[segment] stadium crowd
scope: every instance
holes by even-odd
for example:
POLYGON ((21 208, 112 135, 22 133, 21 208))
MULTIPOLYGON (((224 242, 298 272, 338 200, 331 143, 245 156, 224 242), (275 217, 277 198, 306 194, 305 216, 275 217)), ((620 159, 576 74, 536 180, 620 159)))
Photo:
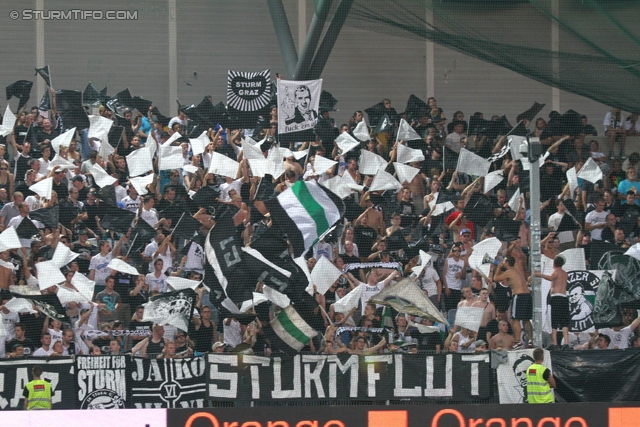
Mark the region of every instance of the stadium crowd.
MULTIPOLYGON (((148 298, 171 291, 169 276, 202 281, 207 260, 204 241, 176 235, 173 230, 185 214, 197 219, 202 236, 217 223, 209 204, 242 213, 233 231, 247 246, 273 221, 259 204, 259 186, 271 189, 268 198, 286 191, 298 180, 316 180, 321 184, 336 176, 349 176, 354 184, 345 200, 346 213, 335 232, 316 243, 304 258, 310 273, 323 256, 343 273, 324 295, 314 290, 315 311, 302 316, 318 335, 303 350, 323 353, 442 352, 470 353, 531 347, 532 327, 528 169, 509 152, 492 163, 491 171, 501 170, 504 179, 485 193, 485 179, 457 171, 454 160, 464 147, 487 159, 509 144, 507 134, 489 135, 471 127, 460 110, 449 121, 433 97, 419 117, 396 112, 387 98, 383 103, 390 127, 366 127, 370 136, 346 153, 334 141, 342 133, 353 135, 365 116, 358 110, 348 122, 337 127, 327 110, 321 110, 316 140, 281 145, 277 131, 278 109, 273 107, 270 116, 258 130, 214 127, 207 130, 205 152, 195 155, 190 141, 191 121, 184 110, 166 121, 152 105, 148 111, 99 109, 99 116, 117 121, 117 146, 105 150, 116 128, 104 139, 89 137, 88 129, 77 129, 66 146, 52 142, 69 128, 55 110, 55 91, 51 90, 52 107, 49 111, 21 108, 12 131, 0 140, 0 230, 15 227, 23 247, 0 252, 1 310, 7 338, 0 339, 0 356, 10 358, 82 354, 129 353, 154 357, 188 357, 208 352, 252 351, 267 355, 280 350, 264 333, 266 318, 249 321, 222 310, 207 287, 197 286, 198 301, 188 330, 142 320, 148 298), (74 289, 76 274, 96 283, 92 302, 66 302, 68 325, 40 314, 17 313, 4 307, 15 294, 58 293, 60 288, 74 289), (370 298, 405 277, 411 277, 451 326, 368 302, 370 298), (362 151, 384 158, 382 169, 396 175, 399 145, 419 151, 423 158, 409 163, 420 171, 399 189, 370 191, 374 175, 360 172, 362 151), (66 281, 42 290, 37 264, 51 259, 59 243, 80 255, 60 269, 66 281), (475 244, 496 236, 502 242, 498 255, 489 261, 489 274, 469 267, 475 244), (249 143, 266 157, 283 163, 281 176, 255 177, 246 155, 249 143), (130 174, 132 154, 152 146, 153 169, 141 187, 130 174), (469 306, 484 309, 479 331, 454 327, 456 310, 469 306), (235 177, 211 174, 213 152, 240 162, 235 177), (181 148, 183 167, 159 169, 162 143, 181 148), (215 199, 190 211, 183 208, 200 190, 215 189, 215 199), (404 118, 421 138, 405 141, 394 138, 404 118), (136 266, 141 274, 133 275, 108 267, 114 257, 136 266), (132 229, 144 222, 153 230, 145 242, 133 241, 132 229), (58 206, 55 226, 36 218, 36 212, 58 206), (136 217, 126 228, 113 226, 119 216, 113 206, 136 217), (32 187, 52 177, 51 198, 41 197, 32 187), (432 257, 416 278, 411 274, 420 261, 419 247, 432 257), (113 192, 107 195, 96 171, 104 171, 111 179, 113 192), (345 310, 340 302, 361 286, 359 299, 345 310), (315 170, 320 156, 338 163, 325 170, 315 170)), ((604 241, 625 249, 640 241, 640 182, 636 180, 640 154, 624 155, 625 138, 640 133, 637 113, 625 119, 616 108, 607 114, 602 132, 609 136, 610 156, 605 155, 593 137, 599 133, 584 116, 577 132, 552 130, 544 118, 518 120, 547 150, 540 172, 543 227, 542 253, 555 264, 552 273, 539 275, 551 282, 552 335, 545 334, 546 346, 606 349, 640 347, 637 310, 627 309, 620 327, 571 333, 568 329, 572 315, 594 307, 581 295, 568 294, 562 249, 584 248, 587 265, 590 252, 604 241), (567 170, 579 171, 590 158, 601 168, 603 179, 595 183, 579 178, 575 189, 568 183, 567 170), (620 143, 619 156, 614 155, 616 141, 620 143), (561 239, 565 227, 571 239, 561 239)), ((483 121, 481 112, 472 116, 483 121)))

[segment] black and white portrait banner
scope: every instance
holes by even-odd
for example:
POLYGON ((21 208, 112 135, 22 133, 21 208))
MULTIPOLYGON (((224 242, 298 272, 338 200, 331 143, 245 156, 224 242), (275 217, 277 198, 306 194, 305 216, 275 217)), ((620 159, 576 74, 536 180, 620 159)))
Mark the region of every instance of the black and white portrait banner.
POLYGON ((322 79, 317 80, 299 81, 278 80, 278 130, 279 134, 283 134, 297 132, 314 128, 317 123, 320 98, 322 90, 322 79))
MULTIPOLYGON (((527 382, 526 373, 529 366, 534 363, 533 354, 533 349, 513 351, 507 352, 507 358, 506 363, 503 363, 498 366, 497 373, 499 396, 501 404, 508 403, 528 403, 527 396, 527 382)), ((549 350, 544 350, 544 360, 542 364, 549 369, 552 369, 552 362, 549 350)))
POLYGON ((241 72, 228 70, 227 101, 228 107, 233 108, 239 111, 248 112, 258 111, 267 106, 271 100, 270 70, 266 70, 258 72, 241 72))

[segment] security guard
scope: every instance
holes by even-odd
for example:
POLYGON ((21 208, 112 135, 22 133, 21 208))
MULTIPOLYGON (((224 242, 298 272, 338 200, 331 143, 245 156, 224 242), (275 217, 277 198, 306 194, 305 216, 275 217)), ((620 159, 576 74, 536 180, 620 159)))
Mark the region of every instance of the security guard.
POLYGON ((541 364, 544 362, 544 351, 540 348, 536 348, 533 353, 533 356, 535 363, 529 366, 526 373, 527 383, 527 392, 528 402, 533 404, 546 403, 554 403, 554 396, 551 389, 556 387, 555 380, 550 370, 541 364))
POLYGON ((32 368, 32 374, 34 379, 27 384, 23 393, 24 399, 24 410, 36 410, 51 409, 52 405, 51 394, 51 384, 47 381, 40 378, 43 372, 42 368, 38 364, 32 368))

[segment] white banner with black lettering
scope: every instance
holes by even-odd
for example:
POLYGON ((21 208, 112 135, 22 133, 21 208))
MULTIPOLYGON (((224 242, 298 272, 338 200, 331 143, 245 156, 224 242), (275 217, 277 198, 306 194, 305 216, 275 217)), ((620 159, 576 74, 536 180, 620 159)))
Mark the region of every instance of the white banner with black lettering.
POLYGON ((313 129, 317 123, 320 98, 322 90, 322 79, 317 80, 299 81, 278 80, 278 130, 279 134, 283 134, 296 132, 313 129))
POLYGON ((262 399, 289 400, 336 399, 340 400, 357 399, 395 399, 477 401, 492 396, 490 359, 488 354, 445 354, 432 356, 403 354, 392 354, 365 356, 347 355, 298 355, 291 358, 273 358, 249 355, 211 354, 206 355, 209 367, 208 386, 208 398, 212 400, 255 400, 262 399))

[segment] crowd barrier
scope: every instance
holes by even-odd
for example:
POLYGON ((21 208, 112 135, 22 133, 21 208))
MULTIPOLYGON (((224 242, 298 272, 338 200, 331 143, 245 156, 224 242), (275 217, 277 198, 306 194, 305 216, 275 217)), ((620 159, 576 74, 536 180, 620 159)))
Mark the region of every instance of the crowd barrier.
MULTIPOLYGON (((390 354, 369 356, 300 354, 295 356, 275 357, 210 353, 203 357, 188 359, 149 359, 122 355, 78 356, 71 358, 35 358, 12 361, 0 361, 0 410, 22 409, 22 394, 34 365, 40 365, 44 372, 43 377, 51 382, 53 409, 106 409, 203 408, 215 406, 305 406, 403 404, 423 405, 428 403, 455 404, 521 403, 526 401, 526 386, 523 373, 533 361, 530 350, 511 352, 499 363, 489 354, 451 354, 429 355, 390 354)), ((639 350, 620 351, 546 352, 545 363, 552 368, 558 384, 556 400, 577 402, 640 401, 639 350)))

